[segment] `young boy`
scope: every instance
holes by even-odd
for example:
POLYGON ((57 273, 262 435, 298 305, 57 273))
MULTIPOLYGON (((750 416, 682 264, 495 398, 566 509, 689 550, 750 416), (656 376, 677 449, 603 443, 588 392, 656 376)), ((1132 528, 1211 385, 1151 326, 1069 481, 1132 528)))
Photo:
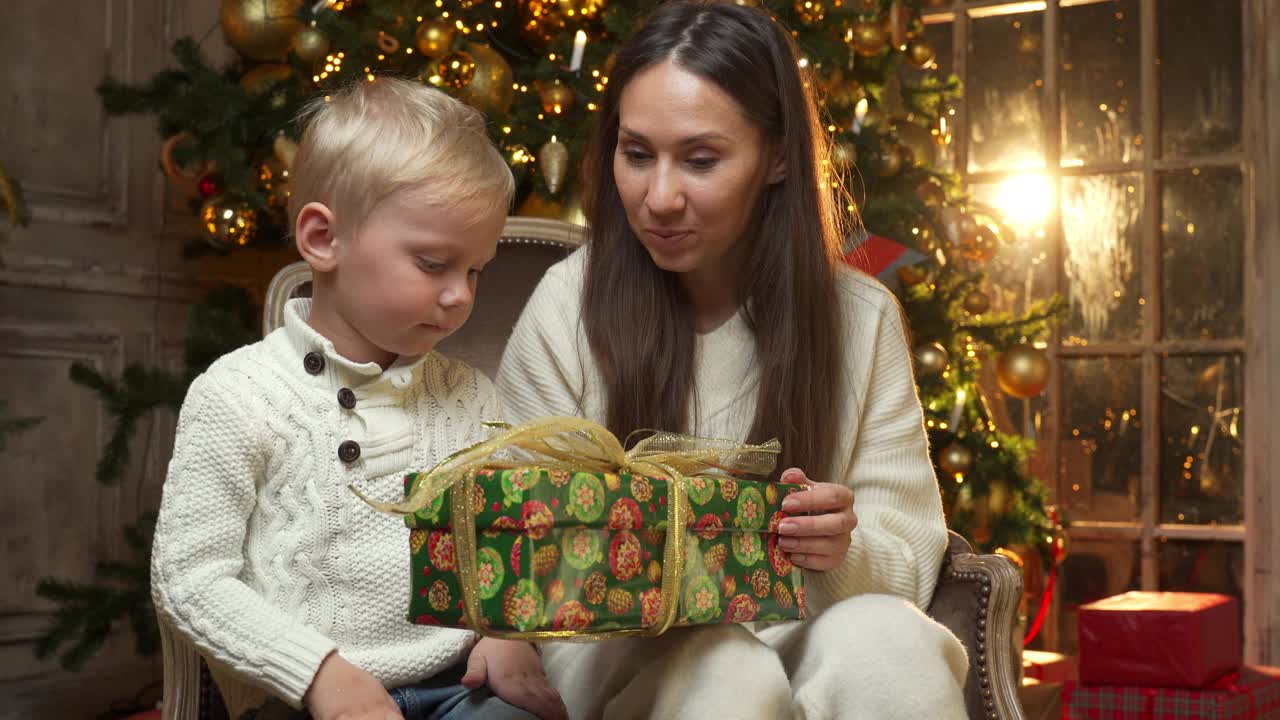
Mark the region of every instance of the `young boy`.
POLYGON ((432 353, 434 346, 468 320, 480 271, 493 257, 513 191, 512 174, 486 136, 480 113, 435 90, 408 81, 381 79, 356 84, 312 106, 293 170, 289 210, 299 252, 313 270, 313 299, 289 300, 282 329, 219 360, 192 384, 182 410, 154 542, 151 585, 166 648, 166 718, 183 715, 195 699, 181 691, 198 667, 190 642, 204 655, 234 718, 306 717, 349 720, 564 717, 560 699, 546 682, 539 655, 530 644, 483 638, 462 630, 411 625, 405 618, 409 571, 408 530, 397 519, 376 513, 349 490, 351 484, 380 500, 399 496, 405 470, 425 468, 480 437, 480 422, 500 416, 493 386, 480 372, 432 353))

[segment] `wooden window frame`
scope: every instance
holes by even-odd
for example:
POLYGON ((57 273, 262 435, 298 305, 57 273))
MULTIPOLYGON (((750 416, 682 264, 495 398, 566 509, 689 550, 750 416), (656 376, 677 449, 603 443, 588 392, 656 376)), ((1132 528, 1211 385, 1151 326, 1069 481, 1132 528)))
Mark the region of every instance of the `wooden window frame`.
MULTIPOLYGON (((1242 0, 1243 118, 1241 145, 1237 150, 1187 158, 1162 158, 1157 57, 1159 0, 1139 0, 1141 103, 1141 132, 1148 145, 1140 160, 1132 163, 1094 163, 1079 167, 1061 167, 1060 62, 1060 8, 1107 0, 951 1, 924 9, 926 23, 952 23, 951 72, 968 81, 970 18, 1039 10, 1043 17, 1041 114, 1044 169, 968 173, 969 142, 967 108, 962 98, 953 114, 955 167, 967 183, 990 183, 1012 176, 1042 172, 1053 191, 1053 208, 1045 224, 1054 293, 1064 290, 1062 255, 1063 235, 1058 214, 1062 177, 1129 173, 1142 178, 1143 206, 1140 248, 1145 319, 1140 339, 1064 346, 1055 332, 1049 353, 1056 358, 1138 357, 1143 378, 1140 411, 1143 418, 1140 517, 1132 522, 1074 521, 1070 531, 1074 538, 1138 541, 1143 589, 1159 589, 1159 544, 1164 540, 1225 541, 1244 545, 1245 662, 1273 664, 1280 660, 1280 573, 1273 558, 1280 557, 1280 534, 1275 531, 1280 511, 1280 418, 1273 418, 1280 407, 1280 41, 1267 37, 1266 27, 1280 25, 1280 0, 1242 0), (1160 361, 1165 355, 1238 354, 1243 358, 1244 475, 1244 523, 1235 525, 1196 525, 1159 523, 1160 475, 1160 361), (1216 340, 1162 340, 1161 235, 1161 177, 1165 172, 1193 168, 1237 168, 1242 177, 1244 333, 1241 338, 1216 340)), ((1057 454, 1063 395, 1060 365, 1055 361, 1041 428, 1040 467, 1051 469, 1050 489, 1058 499, 1070 480, 1061 476, 1057 454)), ((1055 647, 1057 623, 1046 624, 1046 641, 1055 647)))

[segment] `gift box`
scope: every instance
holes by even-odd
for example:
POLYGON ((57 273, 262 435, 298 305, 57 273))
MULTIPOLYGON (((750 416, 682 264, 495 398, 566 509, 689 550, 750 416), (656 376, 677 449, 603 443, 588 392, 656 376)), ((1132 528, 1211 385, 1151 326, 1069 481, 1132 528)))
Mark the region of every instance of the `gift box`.
POLYGON ((1078 676, 1075 659, 1058 653, 1032 650, 1024 650, 1022 654, 1023 662, 1023 676, 1044 683, 1063 683, 1077 680, 1078 676))
POLYGON ((1246 667, 1219 679, 1209 687, 1199 689, 1067 684, 1064 693, 1062 717, 1066 720, 1273 720, 1280 717, 1280 671, 1274 668, 1246 667))
MULTIPOLYGON (((726 476, 702 475, 673 480, 622 473, 551 470, 534 467, 480 471, 405 518, 411 529, 412 587, 409 616, 417 624, 472 627, 488 634, 528 638, 587 635, 620 631, 651 631, 663 624, 663 590, 674 609, 669 625, 797 619, 804 617, 802 574, 778 546, 777 524, 788 516, 780 507, 785 496, 808 488, 803 485, 741 480, 726 476), (683 503, 679 521, 672 523, 672 502, 683 503), (464 585, 475 582, 470 614, 464 585), (469 554, 474 573, 462 573, 469 554), (677 539, 673 525, 683 526, 677 539), (679 498, 673 488, 682 482, 679 498)), ((420 475, 406 478, 406 491, 411 493, 420 475)))
POLYGON ((1224 595, 1166 592, 1130 592, 1080 607, 1078 623, 1079 673, 1081 683, 1153 687, 1201 688, 1240 666, 1242 657, 1240 611, 1236 599, 1224 595))

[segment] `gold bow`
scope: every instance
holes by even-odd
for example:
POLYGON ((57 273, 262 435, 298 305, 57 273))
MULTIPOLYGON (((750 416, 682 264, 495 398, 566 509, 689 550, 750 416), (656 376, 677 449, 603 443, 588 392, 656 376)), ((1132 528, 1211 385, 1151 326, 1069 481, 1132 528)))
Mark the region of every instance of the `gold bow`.
POLYGON ((782 448, 776 439, 760 445, 694 437, 680 433, 654 432, 627 451, 613 434, 597 423, 574 417, 547 417, 515 426, 486 422, 505 431, 447 457, 417 479, 405 501, 393 503, 374 501, 352 486, 352 490, 373 508, 387 513, 412 514, 427 506, 451 487, 452 528, 467 625, 479 629, 479 587, 476 569, 476 542, 475 517, 470 504, 472 485, 479 470, 534 467, 538 469, 643 475, 668 481, 668 528, 664 553, 658 622, 649 628, 606 631, 583 634, 577 631, 485 631, 496 637, 525 640, 576 639, 596 640, 638 635, 653 636, 663 633, 675 622, 679 589, 682 585, 688 478, 699 475, 767 475, 772 472, 782 448))

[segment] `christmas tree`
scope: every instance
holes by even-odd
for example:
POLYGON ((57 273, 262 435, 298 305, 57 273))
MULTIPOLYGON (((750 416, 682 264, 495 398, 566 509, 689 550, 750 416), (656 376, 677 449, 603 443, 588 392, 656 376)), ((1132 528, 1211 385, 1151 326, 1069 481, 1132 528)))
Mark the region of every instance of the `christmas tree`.
MULTIPOLYGON (((600 94, 609 81, 611 53, 657 3, 647 0, 222 0, 222 36, 240 57, 228 67, 211 67, 190 38, 175 45, 176 66, 138 87, 107 81, 99 89, 109 112, 154 114, 163 140, 159 163, 170 180, 192 197, 193 247, 220 252, 284 241, 290 166, 301 129, 292 122, 303 102, 349 82, 375 82, 382 76, 411 77, 449 92, 482 111, 518 182, 517 213, 582 221, 579 163, 600 94)), ((849 187, 867 234, 852 241, 848 260, 899 290, 914 341, 918 379, 949 524, 983 551, 1030 554, 1050 567, 1061 554, 1062 535, 1041 484, 1026 471, 1031 442, 996 427, 991 393, 1026 399, 1043 391, 1050 367, 1039 345, 1062 306, 1055 300, 1013 316, 996 308, 981 269, 1003 245, 1018 242, 996 213, 968 199, 954 176, 933 165, 949 144, 949 104, 961 91, 955 77, 940 77, 921 17, 921 0, 737 0, 764 6, 791 30, 802 57, 799 65, 819 97, 834 150, 827 166, 829 185, 849 187), (980 381, 985 362, 996 362, 999 391, 980 381)), ((126 468, 129 430, 152 406, 179 406, 187 384, 213 357, 252 339, 252 324, 224 298, 193 314, 187 372, 179 376, 133 367, 118 381, 78 368, 75 379, 100 393, 120 423, 99 469, 99 481, 109 482, 126 468)), ((103 602, 90 625, 75 625, 76 613, 60 614, 42 651, 73 643, 68 659, 81 660, 112 619, 103 602)), ((51 581, 43 587, 53 599, 82 609, 105 591, 51 581)), ((133 590, 115 590, 145 603, 145 572, 132 574, 133 590)))

